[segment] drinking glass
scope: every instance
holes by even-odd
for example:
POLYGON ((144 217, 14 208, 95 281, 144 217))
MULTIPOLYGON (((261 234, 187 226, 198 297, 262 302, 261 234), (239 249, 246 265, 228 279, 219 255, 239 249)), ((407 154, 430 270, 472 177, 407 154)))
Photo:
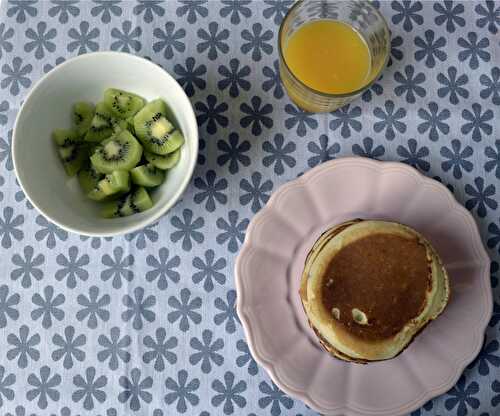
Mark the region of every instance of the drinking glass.
MULTIPOLYGON (((390 52, 390 33, 386 21, 376 8, 369 1, 343 0, 300 0, 289 10, 280 27, 278 41, 280 64, 280 76, 290 98, 301 108, 309 112, 329 112, 341 107, 357 98, 376 81, 387 64, 390 52), (316 20, 337 20, 349 25, 359 33, 366 43, 370 52, 371 64, 370 72, 366 82, 362 87, 349 93, 337 94, 325 93, 314 89, 306 85, 293 74, 287 64, 284 53, 289 39, 299 28, 316 20)), ((325 39, 325 42, 335 42, 335 39, 325 39)))

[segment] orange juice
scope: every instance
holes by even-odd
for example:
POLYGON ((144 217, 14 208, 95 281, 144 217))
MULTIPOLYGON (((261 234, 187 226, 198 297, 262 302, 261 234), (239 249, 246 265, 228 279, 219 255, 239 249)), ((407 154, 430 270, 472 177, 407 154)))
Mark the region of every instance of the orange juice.
POLYGON ((291 72, 303 83, 314 90, 331 94, 343 94, 355 91, 363 87, 369 80, 371 69, 371 58, 369 49, 363 37, 348 24, 334 20, 315 20, 300 27, 288 40, 284 49, 284 58, 291 72))

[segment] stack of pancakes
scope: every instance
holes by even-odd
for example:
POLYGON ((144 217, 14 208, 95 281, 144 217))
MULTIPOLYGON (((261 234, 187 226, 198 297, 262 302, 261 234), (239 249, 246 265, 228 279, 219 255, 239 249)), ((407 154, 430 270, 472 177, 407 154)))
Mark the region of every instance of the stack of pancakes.
POLYGON ((311 325, 325 349, 333 355, 344 360, 364 363, 392 358, 399 354, 430 321, 434 319, 444 310, 449 298, 449 284, 447 275, 437 254, 428 241, 410 227, 388 221, 353 220, 334 227, 327 231, 318 239, 307 257, 301 283, 300 294, 304 309, 311 325))

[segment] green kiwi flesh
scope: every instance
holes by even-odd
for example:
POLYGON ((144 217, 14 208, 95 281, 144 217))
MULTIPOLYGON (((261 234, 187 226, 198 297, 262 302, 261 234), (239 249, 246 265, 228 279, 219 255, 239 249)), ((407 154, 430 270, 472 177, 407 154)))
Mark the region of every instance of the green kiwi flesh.
POLYGON ((74 104, 72 118, 73 116, 73 124, 76 130, 80 136, 84 136, 90 128, 94 115, 95 111, 95 107, 93 104, 86 102, 78 102, 74 104))
POLYGON ((161 155, 173 152, 181 146, 184 142, 184 138, 182 134, 167 118, 167 109, 166 105, 160 98, 149 103, 134 116, 134 126, 135 132, 138 138, 142 143, 146 150, 161 155))
POLYGON ((126 129, 127 128, 135 137, 136 135, 134 125, 134 117, 130 117, 126 119, 127 125, 126 129))
POLYGON ((178 149, 173 152, 165 155, 158 155, 144 150, 144 156, 147 161, 151 164, 160 169, 165 170, 173 168, 178 162, 180 158, 180 149, 178 149))
POLYGON ((183 135, 169 119, 171 113, 164 100, 158 99, 147 103, 141 96, 121 90, 111 88, 104 91, 104 100, 94 105, 83 101, 77 102, 73 105, 71 114, 73 123, 71 129, 57 129, 52 132, 52 138, 56 146, 58 155, 68 176, 76 176, 83 193, 90 199, 100 202, 102 207, 101 216, 105 218, 124 217, 150 209, 153 205, 148 189, 161 185, 165 179, 167 170, 172 168, 179 162, 181 153, 180 148, 185 141, 183 135))
POLYGON ((151 164, 141 165, 136 167, 130 171, 132 182, 137 185, 148 187, 154 187, 159 185, 164 182, 165 176, 165 172, 151 164))
POLYGON ((104 93, 104 102, 115 117, 122 119, 126 119, 135 115, 139 110, 143 108, 145 104, 145 100, 137 95, 118 89, 109 88, 104 93))
POLYGON ((58 152, 62 162, 65 170, 68 176, 75 176, 80 169, 84 164, 88 157, 88 153, 87 149, 81 146, 76 145, 58 146, 58 152))
POLYGON ((128 192, 130 189, 130 176, 129 172, 125 171, 115 171, 107 175, 98 182, 94 189, 92 189, 88 194, 88 198, 99 201, 111 195, 124 192, 128 192))
POLYGON ((103 174, 96 171, 91 164, 87 164, 89 165, 81 169, 78 173, 78 180, 81 187, 84 193, 87 194, 93 189, 97 186, 98 182, 103 178, 103 174))
POLYGON ((120 120, 114 119, 115 121, 113 124, 113 129, 114 133, 118 133, 124 130, 128 130, 128 124, 126 120, 120 120))
POLYGON ((85 140, 91 142, 99 142, 111 136, 115 131, 115 125, 117 122, 113 115, 102 101, 101 102, 96 105, 95 109, 95 113, 91 123, 87 132, 85 136, 85 140))
POLYGON ((142 154, 142 148, 138 141, 134 138, 128 130, 123 131, 102 142, 100 146, 95 150, 90 159, 92 164, 97 171, 104 173, 110 173, 116 170, 123 170, 127 171, 132 169, 137 165, 141 158, 142 154))
POLYGON ((70 146, 80 144, 82 141, 81 136, 76 130, 70 129, 55 129, 52 134, 52 137, 56 145, 65 147, 66 146, 70 146))
POLYGON ((135 191, 123 196, 117 200, 106 203, 101 210, 101 216, 105 218, 111 218, 128 216, 149 209, 154 205, 149 195, 145 189, 139 186, 135 191))

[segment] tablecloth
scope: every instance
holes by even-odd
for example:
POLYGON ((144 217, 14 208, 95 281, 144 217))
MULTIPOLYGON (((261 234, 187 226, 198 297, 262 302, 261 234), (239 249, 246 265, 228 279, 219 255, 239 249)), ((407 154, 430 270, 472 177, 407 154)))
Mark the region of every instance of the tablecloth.
POLYGON ((411 415, 500 415, 500 290, 498 283, 500 240, 500 186, 500 2, 374 2, 388 20, 392 34, 391 60, 381 79, 356 102, 330 114, 312 115, 297 109, 285 94, 278 75, 277 28, 292 1, 101 1, 2 1, 0 13, 0 414, 17 416, 132 415, 312 415, 316 413, 281 392, 251 357, 235 309, 233 264, 249 221, 280 185, 326 160, 352 155, 404 162, 446 184, 475 217, 491 256, 491 280, 496 304, 483 350, 452 389, 411 415), (66 232, 51 224, 30 205, 16 182, 10 151, 13 123, 23 98, 39 78, 69 57, 99 50, 117 50, 149 58, 175 76, 193 102, 200 130, 200 154, 194 177, 181 202, 157 223, 121 238, 88 238, 66 232))

